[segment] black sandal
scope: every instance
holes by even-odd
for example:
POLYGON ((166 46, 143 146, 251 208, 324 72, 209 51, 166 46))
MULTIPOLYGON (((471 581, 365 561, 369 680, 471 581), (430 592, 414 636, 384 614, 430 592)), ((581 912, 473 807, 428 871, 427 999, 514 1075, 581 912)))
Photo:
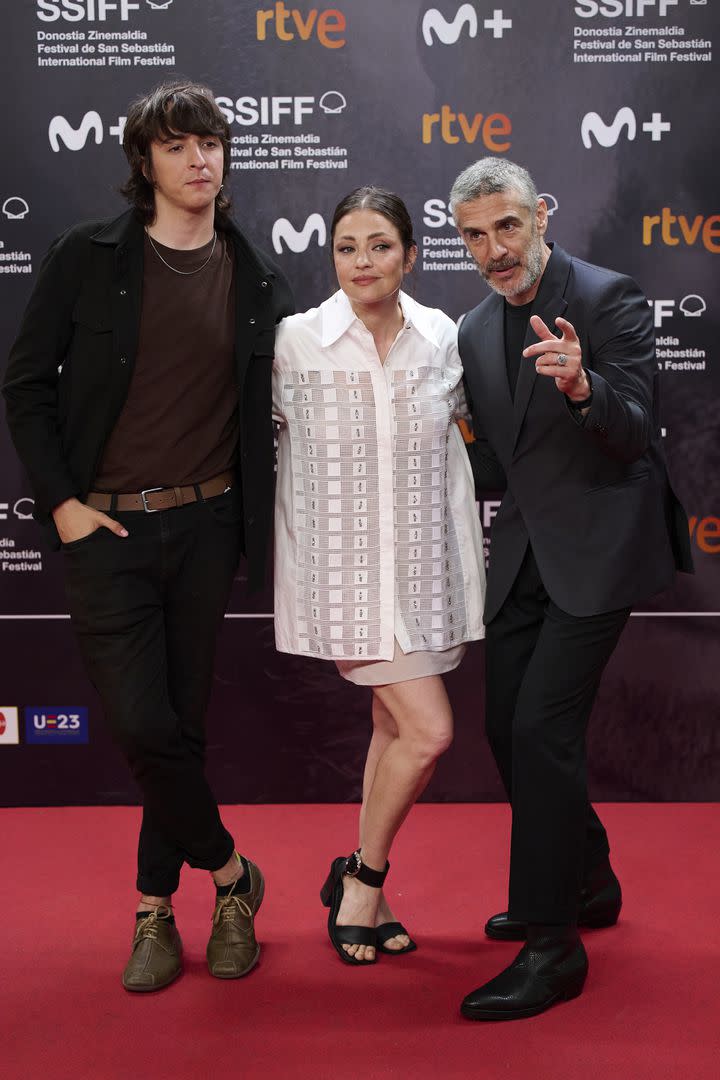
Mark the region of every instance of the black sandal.
POLYGON ((390 938, 400 935, 410 936, 406 928, 400 922, 388 922, 378 925, 375 931, 377 940, 376 949, 381 952, 390 955, 401 955, 417 950, 417 944, 410 938, 409 944, 398 949, 387 948, 385 944, 390 938))
POLYGON ((344 893, 343 876, 356 877, 359 882, 374 888, 382 888, 389 868, 387 861, 383 871, 374 870, 363 863, 358 849, 347 858, 341 857, 334 859, 328 876, 320 893, 321 903, 330 909, 328 917, 328 931, 330 939, 337 953, 344 962, 360 966, 374 964, 376 960, 357 959, 345 951, 343 945, 360 945, 377 947, 377 936, 374 928, 353 925, 337 926, 336 921, 344 893))

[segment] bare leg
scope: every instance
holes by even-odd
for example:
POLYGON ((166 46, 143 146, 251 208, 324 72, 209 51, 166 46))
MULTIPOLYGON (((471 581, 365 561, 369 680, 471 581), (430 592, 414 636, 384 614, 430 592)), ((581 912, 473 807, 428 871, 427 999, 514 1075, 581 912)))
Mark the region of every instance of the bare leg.
MULTIPOLYGON (((363 782, 363 797, 359 822, 359 845, 362 850, 364 840, 364 823, 366 806, 373 783, 378 762, 390 743, 400 735, 392 715, 377 695, 373 693, 372 708, 373 732, 366 759, 363 782)), ((380 890, 380 898, 376 918, 376 925, 396 921, 393 913, 384 895, 384 890, 380 890)), ((387 940, 385 944, 386 948, 401 950, 410 944, 410 938, 406 935, 398 935, 387 940)))
POLYGON ((373 785, 377 764, 387 748, 399 735, 398 729, 392 715, 377 695, 373 692, 372 703, 372 712, 373 730, 365 764, 363 782, 363 796, 359 821, 359 838, 361 847, 363 842, 365 813, 369 795, 373 785))
MULTIPOLYGON (((416 799, 428 783, 438 758, 452 741, 452 714, 442 678, 437 675, 374 688, 373 722, 374 728, 365 769, 363 806, 361 813, 361 846, 363 861, 372 868, 382 869, 388 857, 393 839, 416 799)), ((337 919, 338 925, 374 926, 387 919, 379 916, 381 897, 379 892, 351 878, 344 878, 344 898, 337 919)), ((348 954, 371 961, 376 953, 373 946, 344 946, 348 954)), ((406 938, 391 939, 405 945, 406 938)))
POLYGON ((172 896, 158 896, 142 894, 136 909, 136 913, 142 913, 155 911, 159 907, 165 907, 172 909, 172 896))
POLYGON ((234 852, 225 865, 216 871, 212 871, 211 876, 216 886, 226 886, 231 884, 240 879, 244 874, 244 868, 237 852, 234 852))

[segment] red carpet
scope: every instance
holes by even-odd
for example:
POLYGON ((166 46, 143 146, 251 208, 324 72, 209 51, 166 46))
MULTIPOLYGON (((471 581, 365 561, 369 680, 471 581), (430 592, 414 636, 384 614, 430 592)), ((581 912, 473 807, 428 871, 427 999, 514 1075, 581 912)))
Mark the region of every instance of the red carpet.
POLYGON ((1 1080, 193 1080, 206 1077, 335 1080, 476 1078, 480 1080, 707 1080, 720 1076, 720 813, 717 805, 624 805, 606 805, 602 811, 614 844, 614 864, 623 884, 626 904, 618 927, 586 934, 591 970, 583 996, 530 1021, 490 1024, 466 1022, 457 1014, 460 998, 511 960, 516 946, 483 939, 484 917, 504 906, 509 812, 494 805, 426 805, 415 808, 397 845, 387 885, 398 916, 412 928, 421 948, 405 958, 382 957, 374 968, 353 970, 340 963, 327 940, 318 891, 332 857, 354 846, 356 806, 229 807, 224 816, 241 849, 262 865, 269 887, 257 924, 264 951, 258 968, 246 979, 227 983, 210 978, 203 961, 213 892, 204 873, 186 871, 175 909, 186 950, 186 972, 174 985, 156 995, 129 995, 119 985, 132 930, 134 833, 139 811, 124 808, 1 810, 6 872, 0 890, 4 939, 0 996, 1 1080))

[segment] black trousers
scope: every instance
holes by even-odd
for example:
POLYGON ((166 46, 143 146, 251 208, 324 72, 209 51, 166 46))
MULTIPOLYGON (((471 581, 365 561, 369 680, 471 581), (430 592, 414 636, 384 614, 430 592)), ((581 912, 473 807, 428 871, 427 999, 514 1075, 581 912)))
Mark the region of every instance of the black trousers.
POLYGON ((585 739, 587 725, 601 676, 631 612, 629 608, 587 617, 575 617, 559 609, 547 595, 530 547, 506 602, 486 629, 486 721, 488 738, 512 807, 512 824, 509 905, 510 917, 524 922, 565 925, 575 923, 583 874, 609 855, 609 846, 604 826, 588 801, 585 739))
POLYGON ((204 774, 205 744, 205 714, 210 691, 216 643, 240 555, 242 515, 238 497, 231 491, 216 498, 157 513, 132 512, 111 514, 130 531, 124 539, 103 528, 63 548, 70 613, 88 674, 100 694, 112 734, 125 755, 143 796, 143 817, 139 841, 137 888, 145 894, 165 896, 177 890, 182 863, 212 871, 223 866, 234 852, 234 841, 221 822, 216 802, 204 774))

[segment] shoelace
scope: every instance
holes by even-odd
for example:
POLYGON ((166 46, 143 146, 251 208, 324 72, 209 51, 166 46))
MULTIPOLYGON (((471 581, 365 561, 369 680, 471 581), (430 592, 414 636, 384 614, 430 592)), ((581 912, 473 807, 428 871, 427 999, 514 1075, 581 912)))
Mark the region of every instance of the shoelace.
POLYGON ((158 924, 160 919, 165 920, 169 918, 172 913, 172 909, 164 905, 159 905, 155 910, 151 912, 144 918, 138 921, 135 937, 136 942, 146 938, 157 941, 158 924))
POLYGON ((244 915, 251 921, 253 915, 251 907, 248 904, 241 896, 230 895, 218 898, 213 920, 215 926, 222 920, 226 922, 233 922, 238 913, 244 915))

